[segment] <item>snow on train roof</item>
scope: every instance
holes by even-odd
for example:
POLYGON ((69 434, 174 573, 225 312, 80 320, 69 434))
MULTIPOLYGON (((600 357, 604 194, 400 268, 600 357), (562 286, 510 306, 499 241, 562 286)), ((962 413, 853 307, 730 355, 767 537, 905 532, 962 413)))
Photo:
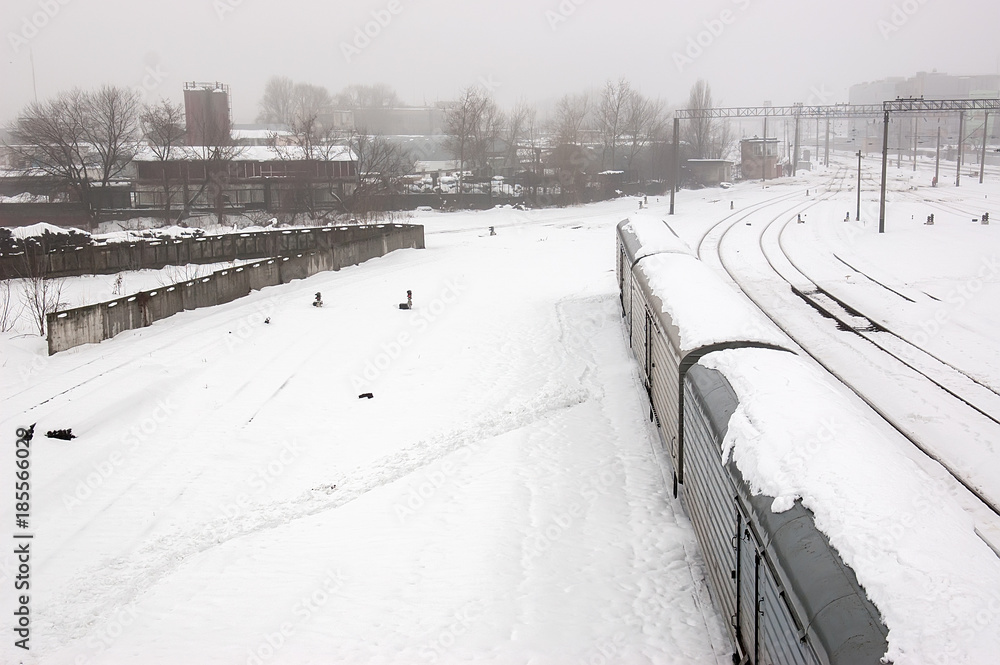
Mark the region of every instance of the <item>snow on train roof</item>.
POLYGON ((619 223, 618 227, 620 236, 633 263, 649 255, 660 253, 681 253, 693 255, 692 249, 670 229, 667 223, 657 216, 639 213, 619 223))
POLYGON ((791 507, 797 497, 815 514, 815 521, 857 576, 889 628, 887 658, 896 663, 964 662, 977 663, 994 662, 1000 647, 1000 632, 995 628, 1000 612, 1000 560, 975 532, 973 518, 953 499, 949 485, 932 478, 908 456, 899 443, 880 431, 825 376, 796 356, 759 349, 735 349, 709 353, 699 363, 723 373, 735 391, 740 403, 730 420, 722 454, 731 455, 754 492, 776 497, 772 509, 777 512, 791 507))
MULTIPOLYGON (((705 264, 693 256, 681 254, 657 254, 644 258, 638 265, 639 272, 655 300, 659 300, 662 311, 677 330, 679 337, 678 346, 682 356, 703 347, 737 341, 765 344, 787 348, 792 343, 750 300, 727 284, 705 264)), ((668 326, 667 331, 673 337, 673 332, 668 326)))

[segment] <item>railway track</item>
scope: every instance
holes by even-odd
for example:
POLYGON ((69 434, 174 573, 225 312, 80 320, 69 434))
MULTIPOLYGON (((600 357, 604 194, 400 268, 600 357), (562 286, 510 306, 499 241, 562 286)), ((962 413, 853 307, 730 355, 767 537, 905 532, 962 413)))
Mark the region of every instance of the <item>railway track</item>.
POLYGON ((1000 441, 1000 393, 882 326, 822 290, 787 253, 782 243, 783 232, 796 220, 796 214, 840 193, 848 176, 845 169, 833 174, 826 190, 817 200, 782 208, 776 213, 768 211, 775 203, 761 206, 741 217, 721 220, 703 235, 698 248, 700 258, 716 265, 815 361, 836 377, 927 457, 935 461, 995 516, 1000 516, 1000 473, 977 468, 973 461, 983 455, 992 456, 993 442, 1000 441), (894 387, 924 401, 903 407, 888 394, 894 387), (864 375, 874 367, 881 376, 878 381, 866 380, 864 375), (745 236, 756 233, 756 252, 745 252, 752 244, 745 236), (920 422, 920 415, 935 414, 933 425, 920 422), (750 230, 738 222, 749 219, 750 230))

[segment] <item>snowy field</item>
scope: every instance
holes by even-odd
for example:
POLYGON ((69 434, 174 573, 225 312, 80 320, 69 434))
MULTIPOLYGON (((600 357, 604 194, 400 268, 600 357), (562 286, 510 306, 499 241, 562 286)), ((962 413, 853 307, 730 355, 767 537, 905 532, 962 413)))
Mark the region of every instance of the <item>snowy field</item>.
MULTIPOLYGON (((31 454, 31 652, 0 642, 0 663, 145 663, 729 663, 731 653, 723 622, 711 604, 691 524, 664 486, 641 383, 622 330, 614 273, 614 224, 639 209, 632 198, 569 209, 415 215, 426 228, 426 249, 398 251, 365 264, 260 291, 226 305, 179 314, 143 329, 47 358, 44 341, 23 328, 0 339, 3 432, 37 422, 31 454), (68 442, 46 439, 45 430, 71 427, 78 438, 68 442), (408 288, 414 290, 414 311, 398 310, 408 288), (315 291, 323 292, 325 308, 309 306, 315 291)), ((787 194, 783 207, 802 204, 807 222, 790 229, 787 248, 827 287, 999 390, 997 343, 1000 228, 970 222, 1000 195, 997 178, 931 190, 925 165, 916 173, 892 170, 888 234, 876 234, 877 192, 864 191, 861 223, 841 221, 856 199, 848 187, 813 201, 837 169, 761 184, 680 192, 676 216, 666 219, 667 197, 649 198, 649 206, 693 246, 714 223, 739 209, 787 194), (837 265, 845 263, 915 298, 896 305, 837 265)), ((16 560, 8 546, 0 557, 0 613, 13 617, 16 560)), ((102 299, 114 276, 66 280, 73 302, 102 299)), ((160 285, 167 276, 161 271, 126 276, 128 291, 160 285)), ((12 498, 15 457, 0 478, 0 496, 12 498)), ((0 501, 0 519, 14 525, 12 500, 0 501)), ((984 630, 996 632, 996 613, 984 630)))

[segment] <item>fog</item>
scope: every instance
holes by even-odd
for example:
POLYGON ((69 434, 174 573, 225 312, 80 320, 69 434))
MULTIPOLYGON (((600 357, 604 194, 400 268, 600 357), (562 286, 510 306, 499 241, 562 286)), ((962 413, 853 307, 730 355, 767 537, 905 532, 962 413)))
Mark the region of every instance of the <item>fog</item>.
POLYGON ((599 87, 608 79, 626 78, 646 95, 683 107, 690 85, 702 78, 711 85, 716 101, 726 105, 846 102, 851 84, 934 69, 956 75, 996 73, 1000 63, 995 27, 1000 23, 1000 4, 992 0, 894 0, 831 2, 808 0, 718 0, 703 3, 624 0, 510 0, 492 3, 455 0, 368 0, 361 2, 234 0, 175 0, 169 3, 140 3, 121 0, 5 0, 1 22, 5 53, 0 64, 0 121, 7 123, 36 95, 40 100, 75 86, 90 88, 106 83, 138 87, 149 102, 164 97, 180 102, 184 81, 219 81, 231 85, 234 121, 253 122, 266 78, 276 75, 327 87, 333 93, 350 84, 387 83, 411 106, 454 98, 463 87, 478 83, 488 87, 502 106, 523 97, 544 108, 561 95, 599 87))

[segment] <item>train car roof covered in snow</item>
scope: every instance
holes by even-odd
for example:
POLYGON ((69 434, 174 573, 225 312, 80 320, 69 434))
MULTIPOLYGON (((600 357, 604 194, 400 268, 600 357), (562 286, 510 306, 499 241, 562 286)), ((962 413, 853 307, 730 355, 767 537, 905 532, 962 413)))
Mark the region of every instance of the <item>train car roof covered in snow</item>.
POLYGON ((617 225, 617 232, 623 246, 633 265, 644 257, 660 253, 678 253, 694 255, 692 249, 680 238, 673 231, 663 220, 656 216, 639 214, 626 219, 617 225))
POLYGON ((1000 562, 990 546, 977 534, 975 522, 943 479, 933 477, 906 452, 910 444, 895 440, 881 430, 823 374, 797 356, 744 347, 707 354, 699 364, 722 373, 740 401, 728 423, 723 450, 724 459, 730 456, 755 494, 773 497, 769 509, 778 515, 799 501, 814 514, 815 523, 854 572, 889 629, 887 659, 892 662, 989 662, 1000 649, 1000 630, 976 630, 984 608, 989 607, 992 618, 1000 612, 1000 562))
MULTIPOLYGON (((722 461, 732 477, 740 499, 762 535, 768 534, 762 543, 770 558, 777 564, 775 572, 781 585, 814 649, 823 651, 821 662, 855 665, 862 663, 878 663, 887 650, 886 630, 877 611, 852 571, 831 547, 828 537, 816 527, 812 513, 797 500, 790 505, 775 503, 775 497, 750 491, 738 464, 724 455, 722 461)), ((722 373, 697 363, 686 375, 686 380, 705 406, 716 441, 728 441, 729 424, 741 401, 722 373)), ((789 354, 765 353, 771 356, 786 356, 798 360, 789 354)))
POLYGON ((645 257, 635 268, 636 278, 654 309, 654 313, 682 361, 691 354, 698 356, 708 351, 739 346, 756 346, 784 349, 792 348, 790 340, 774 323, 760 312, 746 297, 729 286, 705 264, 693 256, 675 253, 666 253, 645 257))

